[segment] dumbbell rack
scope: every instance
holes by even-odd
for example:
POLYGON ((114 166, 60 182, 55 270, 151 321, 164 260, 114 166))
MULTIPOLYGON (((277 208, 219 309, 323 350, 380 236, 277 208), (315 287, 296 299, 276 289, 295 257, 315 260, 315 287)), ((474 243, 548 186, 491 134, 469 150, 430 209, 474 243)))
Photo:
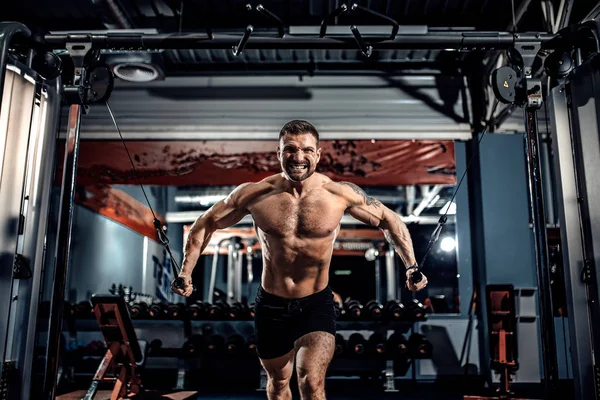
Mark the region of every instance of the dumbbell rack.
MULTIPOLYGON (((186 358, 182 356, 181 338, 186 341, 196 333, 203 331, 208 327, 227 338, 227 331, 243 332, 243 336, 247 337, 254 329, 252 320, 202 319, 192 319, 184 315, 181 319, 132 319, 136 331, 155 333, 155 337, 163 339, 167 337, 171 338, 171 344, 166 346, 161 355, 150 354, 150 358, 157 357, 175 358, 178 360, 176 382, 172 389, 183 389, 189 387, 186 377, 190 376, 189 371, 199 368, 204 368, 208 365, 215 364, 215 369, 208 368, 211 372, 217 369, 220 362, 231 362, 224 359, 229 355, 223 355, 222 360, 217 357, 186 358), (157 329, 163 332, 156 333, 157 329)), ((380 372, 369 376, 383 378, 383 388, 385 392, 397 392, 395 378, 404 375, 412 367, 412 381, 416 381, 414 358, 408 357, 402 360, 381 358, 366 355, 361 357, 345 357, 332 360, 328 379, 360 375, 360 372, 375 371, 380 372), (404 372, 397 374, 398 369, 404 372)), ((366 341, 371 333, 380 333, 387 339, 391 331, 412 335, 415 321, 411 320, 394 321, 362 319, 358 320, 337 320, 337 330, 347 339, 352 332, 362 332, 366 341)), ((76 332, 85 332, 85 337, 98 331, 98 326, 93 318, 72 317, 63 325, 69 328, 71 336, 76 332)), ((258 377, 258 390, 266 390, 266 377, 256 356, 256 360, 247 364, 253 369, 250 375, 258 377)), ((150 340, 152 338, 140 334, 140 339, 150 340)), ((236 357, 236 364, 241 364, 236 357)))

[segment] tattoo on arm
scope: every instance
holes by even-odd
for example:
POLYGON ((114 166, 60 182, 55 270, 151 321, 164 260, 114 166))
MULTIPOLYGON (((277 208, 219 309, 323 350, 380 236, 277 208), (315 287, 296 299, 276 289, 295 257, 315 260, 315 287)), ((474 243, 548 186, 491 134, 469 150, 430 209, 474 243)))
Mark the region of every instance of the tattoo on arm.
POLYGON ((353 183, 349 182, 340 182, 338 183, 346 185, 350 187, 354 190, 354 192, 363 197, 364 201, 365 201, 366 205, 371 205, 377 208, 381 206, 381 202, 378 201, 378 200, 368 196, 361 188, 353 183))

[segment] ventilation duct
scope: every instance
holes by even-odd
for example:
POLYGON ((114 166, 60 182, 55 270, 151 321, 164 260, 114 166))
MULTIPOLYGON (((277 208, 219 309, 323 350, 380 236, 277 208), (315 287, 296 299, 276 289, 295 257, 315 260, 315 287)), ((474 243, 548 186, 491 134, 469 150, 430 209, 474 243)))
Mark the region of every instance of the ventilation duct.
POLYGON ((159 53, 126 53, 116 54, 105 54, 105 61, 112 69, 116 77, 123 81, 137 83, 143 83, 158 80, 164 80, 164 75, 162 55, 159 53))
POLYGON ((113 71, 116 76, 124 81, 133 82, 148 82, 153 81, 159 78, 161 74, 155 66, 151 64, 139 63, 122 63, 114 66, 113 71))

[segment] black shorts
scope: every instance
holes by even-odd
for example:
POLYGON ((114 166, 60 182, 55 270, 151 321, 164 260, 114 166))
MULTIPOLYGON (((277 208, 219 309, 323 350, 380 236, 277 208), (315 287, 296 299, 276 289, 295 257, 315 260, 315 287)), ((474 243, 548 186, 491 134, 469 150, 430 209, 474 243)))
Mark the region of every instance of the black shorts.
POLYGON ((329 286, 323 290, 303 298, 293 299, 283 298, 267 292, 260 285, 255 302, 255 331, 257 343, 258 356, 263 359, 270 359, 282 356, 293 350, 295 341, 306 334, 317 331, 322 331, 330 333, 335 336, 336 330, 336 323, 333 294, 329 286))

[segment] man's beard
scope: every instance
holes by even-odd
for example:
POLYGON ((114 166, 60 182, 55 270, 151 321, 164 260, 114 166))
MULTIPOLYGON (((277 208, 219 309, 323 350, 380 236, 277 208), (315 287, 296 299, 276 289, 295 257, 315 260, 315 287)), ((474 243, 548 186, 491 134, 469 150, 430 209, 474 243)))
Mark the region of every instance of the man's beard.
POLYGON ((292 166, 292 164, 288 164, 284 169, 288 177, 291 181, 298 182, 305 180, 311 176, 316 170, 312 169, 310 163, 306 163, 306 168, 299 171, 295 171, 292 166))

